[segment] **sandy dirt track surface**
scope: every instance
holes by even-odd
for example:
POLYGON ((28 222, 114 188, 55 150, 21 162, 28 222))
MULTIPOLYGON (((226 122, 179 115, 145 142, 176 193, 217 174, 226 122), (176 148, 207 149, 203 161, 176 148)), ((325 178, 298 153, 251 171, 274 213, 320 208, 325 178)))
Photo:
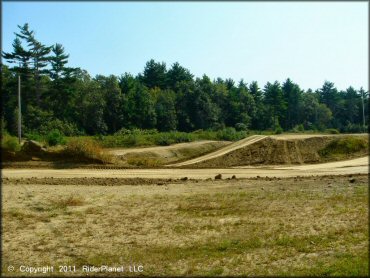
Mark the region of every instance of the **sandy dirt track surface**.
POLYGON ((259 135, 254 135, 238 141, 216 151, 209 154, 185 161, 185 162, 168 165, 166 166, 170 166, 175 167, 188 165, 197 163, 203 161, 218 157, 235 150, 241 148, 259 141, 265 138, 267 138, 267 136, 259 135))
POLYGON ((367 174, 369 169, 369 156, 343 161, 309 165, 298 165, 288 166, 284 165, 278 166, 243 167, 223 169, 131 169, 112 170, 88 169, 2 169, 2 178, 30 178, 34 177, 39 178, 127 178, 140 178, 177 179, 185 177, 193 179, 204 179, 213 178, 218 174, 222 174, 222 178, 229 178, 234 175, 238 178, 250 178, 259 176, 264 177, 289 177, 302 176, 321 175, 367 174))
MULTIPOLYGON (((217 143, 221 141, 204 140, 200 140, 202 141, 197 141, 186 143, 182 143, 176 144, 169 146, 158 146, 152 147, 130 148, 113 148, 107 149, 108 152, 114 155, 120 156, 124 155, 128 153, 133 153, 150 152, 154 151, 155 152, 162 152, 170 150, 174 150, 186 147, 195 147, 200 146, 211 143, 217 143)), ((225 144, 229 144, 232 142, 225 141, 225 144)))
POLYGON ((281 140, 302 139, 305 139, 315 137, 338 137, 357 136, 368 136, 368 134, 364 133, 357 133, 355 134, 288 134, 272 135, 268 136, 274 139, 281 140))

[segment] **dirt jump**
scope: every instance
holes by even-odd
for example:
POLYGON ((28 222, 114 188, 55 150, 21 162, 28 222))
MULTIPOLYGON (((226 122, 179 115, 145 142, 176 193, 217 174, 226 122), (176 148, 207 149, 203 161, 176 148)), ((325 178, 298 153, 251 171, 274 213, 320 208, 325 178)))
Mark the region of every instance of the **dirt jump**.
POLYGON ((205 155, 200 157, 195 158, 181 163, 172 164, 167 166, 174 167, 176 167, 189 165, 194 164, 215 158, 220 157, 226 154, 231 152, 242 148, 257 142, 267 137, 268 136, 258 135, 254 135, 238 141, 216 151, 205 155))
POLYGON ((139 162, 143 160, 150 160, 158 162, 157 164, 162 164, 175 163, 181 161, 186 161, 192 158, 201 156, 208 153, 213 153, 214 151, 224 147, 232 143, 233 142, 227 141, 222 141, 202 140, 193 142, 176 144, 169 146, 144 147, 138 148, 125 148, 127 149, 118 148, 108 149, 107 152, 117 157, 121 162, 125 162, 129 165, 135 164, 135 162, 139 162))
POLYGON ((184 162, 171 164, 166 166, 172 167, 191 168, 223 168, 240 166, 255 165, 309 164, 314 163, 321 163, 339 160, 346 160, 359 157, 366 156, 367 152, 368 136, 363 134, 355 135, 314 135, 291 134, 287 135, 276 135, 270 136, 254 135, 224 147, 216 151, 184 162), (348 150, 347 145, 352 145, 358 142, 363 148, 348 150), (340 154, 330 155, 329 152, 339 152, 343 152, 340 154), (342 148, 339 150, 335 149, 342 148))

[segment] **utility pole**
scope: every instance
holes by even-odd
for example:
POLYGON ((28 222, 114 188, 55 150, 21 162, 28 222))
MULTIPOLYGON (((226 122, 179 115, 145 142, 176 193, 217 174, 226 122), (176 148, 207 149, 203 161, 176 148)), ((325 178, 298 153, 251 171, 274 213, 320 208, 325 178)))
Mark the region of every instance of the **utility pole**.
POLYGON ((19 144, 21 144, 21 77, 19 72, 18 77, 18 136, 19 144))
POLYGON ((364 91, 361 87, 361 94, 362 104, 362 108, 363 124, 363 129, 364 133, 366 131, 365 128, 365 119, 364 104, 364 91))

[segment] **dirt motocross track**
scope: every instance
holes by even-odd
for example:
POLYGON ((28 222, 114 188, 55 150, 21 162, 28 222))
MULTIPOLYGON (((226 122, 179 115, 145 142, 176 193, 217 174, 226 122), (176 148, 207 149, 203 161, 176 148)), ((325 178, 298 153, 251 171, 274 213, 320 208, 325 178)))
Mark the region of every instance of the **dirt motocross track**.
POLYGON ((367 135, 362 134, 352 135, 311 135, 292 134, 288 135, 276 135, 272 136, 254 135, 226 146, 214 152, 184 162, 168 165, 172 167, 199 168, 224 168, 240 166, 255 165, 270 165, 323 163, 338 160, 345 160, 359 157, 367 155, 366 150, 361 153, 352 154, 345 157, 330 157, 326 158, 319 155, 320 151, 330 144, 340 139, 356 138, 362 140, 368 140, 367 135))
POLYGON ((226 154, 239 149, 243 148, 247 146, 255 143, 263 139, 267 138, 267 136, 259 135, 254 135, 238 141, 232 144, 218 150, 209 154, 207 154, 203 156, 180 163, 169 165, 169 166, 173 167, 184 166, 194 164, 196 164, 200 162, 211 160, 211 159, 221 157, 226 154))
POLYGON ((169 179, 180 179, 186 177, 193 179, 213 179, 216 175, 221 174, 223 178, 231 178, 234 174, 237 178, 266 177, 277 177, 281 178, 298 176, 327 175, 362 174, 368 173, 368 167, 369 161, 368 157, 365 157, 351 160, 311 165, 281 166, 259 167, 219 169, 132 169, 110 170, 84 169, 2 169, 3 178, 31 178, 35 177, 40 178, 128 178, 169 179))
MULTIPOLYGON (((239 178, 266 177, 279 177, 279 178, 300 176, 362 174, 367 174, 369 162, 367 151, 358 153, 351 157, 343 158, 339 161, 326 161, 318 155, 318 151, 338 138, 353 136, 367 140, 367 135, 289 135, 267 136, 255 135, 231 144, 225 144, 217 150, 202 156, 179 163, 164 166, 154 169, 110 169, 105 167, 93 166, 89 168, 61 169, 2 169, 3 178, 71 178, 127 178, 132 179, 136 178, 151 179, 211 179, 220 174, 222 179, 235 177, 239 178)), ((145 152, 145 148, 133 152, 141 151, 145 152)), ((170 146, 169 149, 173 149, 177 146, 170 146)), ((124 152, 116 151, 118 155, 124 152)), ((181 148, 185 146, 179 144, 181 148)), ((153 147, 148 150, 153 151, 153 147)))
MULTIPOLYGON (((224 142, 218 144, 218 149, 207 154, 183 162, 166 165, 155 169, 110 169, 104 166, 93 165, 81 168, 69 169, 34 169, 30 166, 22 169, 2 169, 3 178, 30 178, 34 177, 41 178, 53 177, 68 178, 131 178, 168 179, 179 179, 183 178, 196 179, 213 179, 216 175, 221 174, 223 178, 230 178, 234 175, 239 178, 264 177, 286 177, 320 175, 363 174, 368 173, 368 154, 366 149, 347 157, 336 158, 327 161, 318 154, 321 149, 339 138, 360 138, 368 141, 367 134, 349 135, 294 135, 282 135, 270 136, 254 135, 234 143, 224 142)), ((115 150, 116 155, 121 155, 126 152, 151 152, 157 149, 162 150, 157 153, 166 155, 170 151, 184 148, 186 144, 179 144, 174 146, 137 149, 115 150)), ((197 148, 199 144, 211 144, 215 148, 214 142, 205 142, 201 143, 190 143, 188 148, 197 148)))

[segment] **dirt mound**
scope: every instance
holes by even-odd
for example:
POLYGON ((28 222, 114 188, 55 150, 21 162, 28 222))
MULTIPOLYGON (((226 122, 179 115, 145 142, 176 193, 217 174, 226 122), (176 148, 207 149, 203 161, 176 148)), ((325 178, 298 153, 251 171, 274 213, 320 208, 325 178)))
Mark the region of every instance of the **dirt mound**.
POLYGON ((27 140, 23 145, 21 149, 22 151, 23 152, 31 155, 36 154, 38 154, 37 155, 46 151, 46 150, 42 145, 42 144, 33 140, 27 140))
POLYGON ((265 138, 266 138, 266 136, 260 135, 253 135, 240 140, 235 142, 219 149, 219 150, 200 156, 197 156, 193 159, 187 160, 179 163, 167 165, 167 166, 172 167, 179 167, 189 165, 197 164, 203 161, 207 161, 214 158, 219 157, 220 157, 226 154, 237 150, 252 144, 265 138))
POLYGON ((2 163, 7 162, 27 161, 34 160, 38 160, 41 158, 39 157, 44 157, 47 155, 47 151, 45 147, 43 146, 38 142, 31 140, 27 140, 22 146, 20 150, 17 151, 13 151, 5 149, 1 149, 1 153, 2 163))
POLYGON ((279 138, 271 136, 249 145, 221 156, 190 165, 184 167, 189 168, 205 168, 226 167, 255 165, 265 165, 294 164, 317 163, 360 157, 368 154, 367 145, 368 147, 368 139, 367 135, 358 135, 354 136, 348 135, 333 135, 331 136, 313 136, 295 137, 279 138), (323 155, 323 152, 331 143, 344 139, 351 141, 351 138, 359 138, 366 143, 366 147, 340 156, 331 156, 323 155))
POLYGON ((232 143, 231 142, 225 141, 199 141, 195 142, 175 144, 175 145, 163 147, 163 146, 158 147, 123 149, 113 149, 108 152, 118 157, 122 165, 141 167, 139 166, 148 167, 154 167, 170 163, 182 161, 186 160, 206 154, 212 152, 232 143))

